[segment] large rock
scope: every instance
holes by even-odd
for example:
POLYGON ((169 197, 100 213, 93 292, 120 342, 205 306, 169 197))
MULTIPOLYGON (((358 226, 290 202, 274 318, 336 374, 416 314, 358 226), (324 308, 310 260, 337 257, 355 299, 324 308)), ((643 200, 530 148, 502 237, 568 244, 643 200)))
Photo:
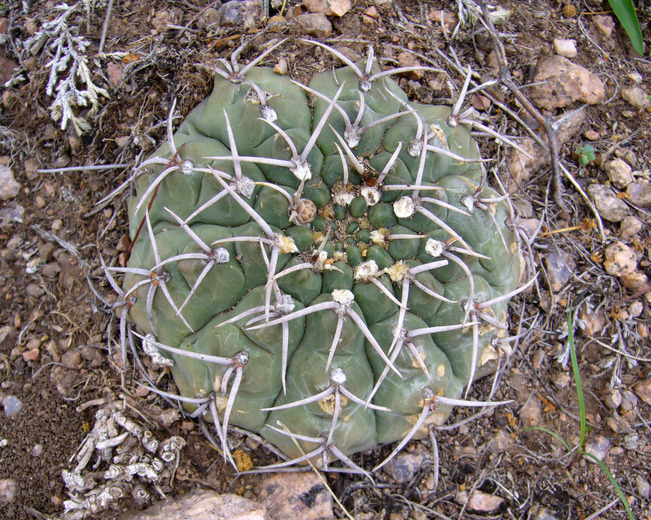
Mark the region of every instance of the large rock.
POLYGON ((262 481, 258 489, 258 497, 266 507, 269 520, 286 520, 290 519, 315 520, 334 517, 332 498, 321 478, 314 472, 306 473, 282 473, 270 475, 262 481))
POLYGON ((607 186, 596 184, 591 184, 587 190, 588 193, 594 201, 596 207, 602 218, 611 222, 621 222, 628 214, 628 206, 622 199, 618 198, 614 192, 607 186))
POLYGON ((264 506, 258 503, 233 494, 226 494, 222 495, 212 490, 197 490, 175 498, 164 500, 143 511, 132 513, 122 516, 120 520, 157 520, 161 519, 178 520, 267 520, 264 506))
POLYGON ((647 208, 651 207, 651 183, 640 181, 629 184, 626 192, 631 202, 635 205, 642 208, 647 208))
POLYGON ((595 75, 586 69, 561 56, 545 57, 539 62, 536 74, 534 78, 534 83, 541 83, 531 88, 531 100, 540 108, 551 110, 567 106, 576 101, 592 104, 603 102, 605 98, 605 91, 603 82, 595 75))

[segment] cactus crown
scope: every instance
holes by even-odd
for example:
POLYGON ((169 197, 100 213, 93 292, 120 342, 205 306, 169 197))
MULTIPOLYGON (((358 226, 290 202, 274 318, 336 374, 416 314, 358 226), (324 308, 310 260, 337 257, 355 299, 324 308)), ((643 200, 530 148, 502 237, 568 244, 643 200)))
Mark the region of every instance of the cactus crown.
POLYGON ((486 184, 478 148, 467 126, 450 121, 451 108, 411 103, 388 71, 381 72, 370 50, 368 59, 356 64, 335 52, 348 66, 316 75, 306 86, 256 64, 276 46, 245 67, 224 61, 216 73, 213 94, 191 112, 173 136, 170 121, 167 142, 133 174, 134 192, 129 205, 131 238, 135 240, 127 268, 106 268, 124 276, 121 286, 110 279, 122 296, 123 345, 135 338, 169 364, 185 410, 213 421, 225 455, 231 460, 227 428, 231 424, 262 435, 290 459, 269 468, 274 470, 315 458, 323 469, 363 472, 348 455, 400 439, 394 454, 410 439, 424 437, 429 429, 443 424, 454 405, 469 404, 460 398, 475 379, 494 370, 506 336, 506 305, 519 284, 521 269, 517 237, 506 228, 509 204, 486 184), (330 465, 337 458, 344 467, 330 465))

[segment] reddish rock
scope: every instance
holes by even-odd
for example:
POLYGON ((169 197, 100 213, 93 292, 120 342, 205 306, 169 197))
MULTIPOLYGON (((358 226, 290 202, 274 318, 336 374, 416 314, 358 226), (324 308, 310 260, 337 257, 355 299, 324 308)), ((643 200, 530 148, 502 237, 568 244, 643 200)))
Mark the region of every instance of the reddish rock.
POLYGON ((627 275, 633 273, 637 266, 637 258, 634 250, 622 242, 618 242, 607 247, 605 251, 605 258, 604 267, 607 273, 618 277, 627 275))
POLYGON ((340 17, 347 13, 351 9, 352 5, 351 0, 304 0, 304 4, 311 13, 322 13, 328 16, 336 15, 336 16, 340 17))
POLYGON ((467 508, 472 511, 489 513, 498 509, 504 501, 503 498, 485 493, 479 490, 474 490, 469 497, 467 491, 464 490, 457 493, 456 500, 460 505, 467 505, 467 508))
POLYGON ((539 399, 534 395, 532 393, 527 401, 520 410, 519 413, 520 418, 524 427, 529 427, 538 426, 540 423, 542 411, 542 405, 539 399))
POLYGON ((531 99, 538 107, 549 110, 567 106, 576 101, 592 104, 603 102, 605 98, 605 91, 603 82, 595 75, 586 69, 561 56, 545 57, 538 63, 537 72, 533 81, 538 84, 531 88, 531 99))
POLYGON ((114 88, 118 86, 122 81, 123 77, 123 67, 118 64, 110 61, 107 65, 107 74, 109 82, 114 88))
POLYGON ((310 14, 304 14, 293 17, 299 27, 304 33, 321 38, 329 37, 332 33, 333 28, 331 23, 323 13, 314 13, 310 14))
POLYGON ((610 37, 614 29, 615 25, 613 18, 610 16, 596 15, 592 18, 596 28, 602 33, 602 34, 608 38, 610 37))
POLYGON ((15 198, 19 193, 21 186, 14 178, 12 170, 6 166, 0 166, 0 200, 5 201, 15 198))
POLYGON ((40 352, 39 348, 34 348, 23 352, 22 356, 25 362, 26 361, 35 361, 38 359, 40 352))
POLYGON ((266 507, 269 520, 285 520, 290 519, 313 520, 325 518, 330 518, 334 516, 333 510, 332 497, 320 477, 316 473, 311 472, 307 473, 280 473, 269 476, 263 480, 258 489, 258 498, 266 507))

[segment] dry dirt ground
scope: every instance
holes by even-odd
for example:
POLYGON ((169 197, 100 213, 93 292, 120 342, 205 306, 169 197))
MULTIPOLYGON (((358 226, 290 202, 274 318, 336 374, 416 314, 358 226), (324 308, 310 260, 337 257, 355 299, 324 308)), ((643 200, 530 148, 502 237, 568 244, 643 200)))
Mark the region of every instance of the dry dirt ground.
MULTIPOLYGON (((131 165, 165 139, 164 125, 173 99, 184 116, 212 89, 208 65, 229 54, 246 39, 254 42, 243 58, 256 55, 259 44, 285 36, 289 40, 266 60, 269 65, 285 59, 292 77, 335 65, 334 59, 300 43, 307 32, 290 18, 306 10, 290 0, 281 18, 268 22, 253 14, 246 26, 221 24, 209 16, 208 1, 115 2, 102 56, 97 56, 106 5, 72 15, 70 25, 91 42, 87 53, 93 81, 110 95, 100 96, 98 114, 77 111, 91 126, 79 135, 70 123, 64 132, 49 114, 53 99, 47 92, 49 51, 45 47, 28 52, 22 44, 56 15, 53 2, 0 2, 2 82, 15 78, 4 87, 0 112, 0 153, 21 187, 16 195, 0 203, 0 394, 6 409, 14 395, 25 407, 14 419, 0 413, 0 475, 3 498, 10 478, 18 487, 14 499, 0 498, 1 519, 45 518, 61 512, 66 494, 60 474, 94 423, 95 406, 82 406, 92 400, 120 394, 154 427, 160 398, 137 389, 130 373, 121 377, 118 358, 107 354, 118 330, 90 284, 105 298, 113 297, 100 268, 99 255, 114 263, 127 246, 125 198, 118 195, 100 209, 95 205, 128 177, 129 169, 43 173, 39 168, 122 163, 131 165)), ((599 454, 630 502, 635 519, 651 518, 649 488, 651 461, 649 387, 651 352, 649 338, 651 296, 648 283, 633 290, 605 270, 606 248, 620 241, 634 252, 638 275, 650 272, 650 210, 630 204, 623 189, 618 190, 629 214, 643 224, 636 229, 604 220, 604 238, 588 221, 596 217, 569 181, 564 178, 566 213, 548 193, 551 167, 545 166, 529 179, 518 179, 513 194, 526 218, 545 219, 532 251, 539 282, 537 288, 513 302, 513 330, 520 321, 526 334, 503 373, 496 398, 514 401, 452 431, 439 434, 440 482, 434 490, 430 456, 410 481, 400 484, 381 472, 374 486, 360 477, 328 475, 328 482, 346 510, 355 518, 402 519, 443 518, 584 519, 604 508, 599 519, 627 518, 607 473, 584 456, 573 462, 558 439, 540 430, 523 430, 528 424, 547 428, 575 447, 579 441, 579 407, 571 367, 561 363, 569 305, 579 309, 576 348, 586 406, 588 451, 599 454), (486 513, 463 508, 457 495, 476 489, 503 499, 498 508, 486 513), (559 270, 554 259, 565 258, 566 267, 559 270)), ((651 39, 644 57, 635 56, 619 25, 609 38, 595 27, 595 16, 607 10, 607 2, 539 0, 515 2, 499 0, 511 14, 499 25, 514 81, 521 87, 531 83, 539 58, 554 55, 554 38, 575 39, 578 55, 571 60, 595 73, 606 85, 605 101, 586 107, 584 121, 560 148, 560 157, 581 187, 610 180, 599 161, 622 158, 642 181, 651 168, 649 110, 638 109, 622 98, 623 89, 637 85, 651 94, 651 39), (597 159, 580 168, 575 150, 591 143, 597 159)), ((452 103, 464 82, 454 63, 470 66, 485 79, 496 75, 492 44, 480 22, 467 21, 454 36, 456 2, 391 0, 376 3, 358 0, 342 17, 329 16, 333 29, 328 41, 362 56, 370 43, 381 58, 410 59, 444 69, 448 73, 398 78, 410 97, 426 102, 452 103), (447 8, 448 19, 443 25, 433 11, 447 8)), ((201 485, 255 498, 256 476, 237 480, 194 425, 179 421, 157 431, 162 437, 177 433, 188 440, 170 496, 201 485)), ((472 98, 492 126, 512 136, 526 136, 524 128, 486 98, 472 98)), ((501 178, 507 182, 506 151, 493 140, 483 138, 483 157, 494 157, 501 178)), ((495 88, 493 93, 534 128, 535 124, 507 91, 495 88)), ((269 452, 244 446, 256 464, 274 461, 269 452)), ((387 449, 354 457, 358 464, 369 468, 387 449)), ((639 12, 643 29, 649 31, 650 12, 639 12)), ((490 380, 475 387, 476 397, 488 391, 490 380)), ((427 446, 417 441, 407 448, 421 454, 427 446)), ((335 506, 336 517, 345 518, 344 509, 335 506)), ((126 500, 118 508, 136 507, 126 500)))

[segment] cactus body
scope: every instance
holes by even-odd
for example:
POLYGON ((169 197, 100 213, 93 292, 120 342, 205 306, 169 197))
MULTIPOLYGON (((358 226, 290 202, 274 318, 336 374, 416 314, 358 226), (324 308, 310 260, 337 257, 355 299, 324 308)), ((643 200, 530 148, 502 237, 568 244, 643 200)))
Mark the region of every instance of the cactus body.
MULTIPOLYGON (((449 416, 451 405, 436 401, 439 397, 460 398, 471 381, 494 370, 497 357, 496 340, 505 336, 506 301, 482 305, 517 288, 522 270, 516 238, 505 226, 509 208, 493 189, 485 186, 478 148, 466 126, 449 126, 450 108, 412 103, 388 75, 366 83, 350 66, 316 75, 307 89, 264 67, 252 67, 243 78, 217 74, 213 94, 188 115, 170 142, 166 142, 137 175, 129 209, 131 239, 144 220, 130 257, 122 287, 131 296, 128 317, 149 344, 174 361, 171 370, 180 395, 197 400, 184 404, 191 413, 203 398, 208 419, 218 412, 218 432, 226 433, 225 423, 259 433, 291 458, 305 459, 302 453, 340 459, 350 466, 349 454, 409 437, 423 437, 428 425, 441 425, 449 416), (191 353, 213 356, 200 360, 191 353)), ((380 71, 374 63, 369 75, 380 71)))

